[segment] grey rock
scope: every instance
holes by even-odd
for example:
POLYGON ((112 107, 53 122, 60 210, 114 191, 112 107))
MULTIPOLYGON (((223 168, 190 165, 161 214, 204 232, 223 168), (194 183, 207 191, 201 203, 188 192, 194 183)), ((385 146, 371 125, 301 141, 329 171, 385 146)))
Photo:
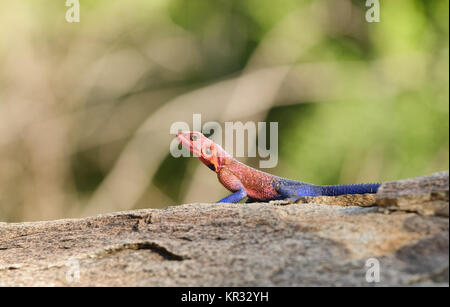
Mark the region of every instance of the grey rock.
POLYGON ((376 202, 378 206, 383 207, 389 210, 396 210, 416 212, 422 215, 432 215, 449 216, 449 173, 446 171, 433 174, 430 176, 419 177, 391 182, 383 183, 379 189, 376 196, 376 202))
MULTIPOLYGON (((120 212, 78 219, 20 223, 0 223, 0 286, 259 286, 449 286, 449 219, 438 215, 423 216, 416 211, 380 211, 378 207, 357 199, 358 206, 352 205, 352 198, 341 198, 337 204, 306 203, 281 205, 276 203, 233 204, 188 204, 159 210, 155 209, 120 212), (380 265, 380 282, 368 282, 366 278, 371 260, 380 265)), ((420 201, 407 196, 418 206, 429 199, 422 193, 395 193, 391 185, 389 195, 419 195, 420 201)), ((396 186, 414 192, 414 188, 403 183, 396 186)))

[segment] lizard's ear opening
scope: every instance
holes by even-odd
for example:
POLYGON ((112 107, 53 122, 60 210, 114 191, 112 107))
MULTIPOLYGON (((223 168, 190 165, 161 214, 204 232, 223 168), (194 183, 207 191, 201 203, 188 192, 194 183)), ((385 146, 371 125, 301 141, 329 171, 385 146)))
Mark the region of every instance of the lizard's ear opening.
POLYGON ((217 171, 217 169, 215 163, 209 159, 206 159, 202 157, 199 157, 200 160, 209 168, 215 172, 217 171))
POLYGON ((210 163, 212 164, 208 164, 208 167, 215 172, 216 172, 216 168, 214 164, 210 163))

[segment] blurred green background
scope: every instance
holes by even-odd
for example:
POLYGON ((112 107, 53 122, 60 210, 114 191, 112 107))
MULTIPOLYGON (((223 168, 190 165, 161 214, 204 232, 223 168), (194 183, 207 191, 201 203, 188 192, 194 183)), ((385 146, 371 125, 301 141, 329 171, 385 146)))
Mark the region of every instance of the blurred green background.
MULTIPOLYGON (((427 174, 448 169, 449 159, 449 28, 449 1, 411 0, 381 1, 380 23, 365 22, 366 9, 364 0, 305 1, 283 0, 150 0, 80 0, 81 23, 69 23, 65 21, 66 10, 65 1, 35 0, 12 1, 0 0, 0 221, 23 221, 85 216, 99 213, 138 208, 157 208, 188 202, 213 202, 229 193, 217 182, 214 173, 193 158, 176 159, 169 156, 170 125, 178 120, 192 124, 192 113, 201 113, 203 121, 279 121, 279 162, 277 167, 268 171, 278 175, 318 184, 329 184, 386 181, 427 174)), ((239 159, 257 167, 257 159, 239 159)))

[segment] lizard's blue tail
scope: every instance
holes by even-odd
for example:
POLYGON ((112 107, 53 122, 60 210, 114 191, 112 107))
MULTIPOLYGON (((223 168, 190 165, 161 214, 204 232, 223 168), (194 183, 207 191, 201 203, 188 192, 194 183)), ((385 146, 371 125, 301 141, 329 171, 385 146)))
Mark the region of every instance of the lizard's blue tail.
POLYGON ((361 184, 339 185, 335 185, 321 186, 321 195, 328 196, 334 196, 346 194, 359 194, 372 193, 376 193, 378 189, 381 184, 379 183, 373 183, 371 184, 361 184))

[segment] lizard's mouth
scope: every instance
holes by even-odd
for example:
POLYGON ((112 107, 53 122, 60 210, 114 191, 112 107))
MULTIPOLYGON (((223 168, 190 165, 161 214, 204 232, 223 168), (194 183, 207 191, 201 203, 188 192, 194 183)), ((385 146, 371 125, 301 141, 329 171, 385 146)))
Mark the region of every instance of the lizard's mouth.
POLYGON ((184 134, 180 132, 181 133, 178 133, 176 137, 180 142, 183 146, 188 147, 189 147, 190 143, 186 136, 182 135, 184 134))
POLYGON ((190 138, 182 133, 178 133, 177 136, 177 138, 184 147, 189 149, 195 156, 200 157, 201 155, 201 151, 200 146, 194 146, 193 142, 189 139, 190 138))

